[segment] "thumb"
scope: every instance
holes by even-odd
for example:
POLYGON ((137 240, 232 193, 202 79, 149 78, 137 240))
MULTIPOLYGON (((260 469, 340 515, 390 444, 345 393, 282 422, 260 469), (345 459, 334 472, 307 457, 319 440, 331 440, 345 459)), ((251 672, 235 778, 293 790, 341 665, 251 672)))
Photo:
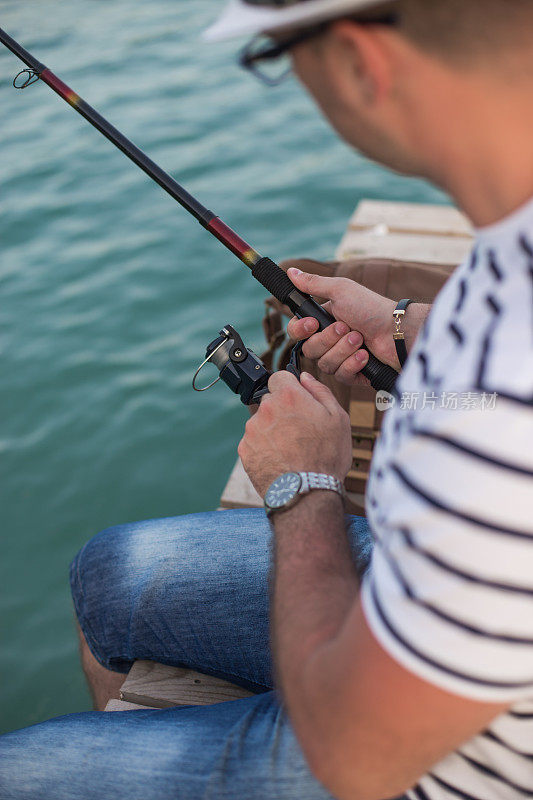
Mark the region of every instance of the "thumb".
POLYGON ((330 300, 336 296, 336 288, 338 284, 338 279, 331 277, 327 277, 303 272, 295 268, 290 268, 287 272, 288 277, 297 288, 309 294, 330 300))
POLYGON ((340 407, 338 402, 329 388, 313 377, 310 373, 302 372, 300 378, 301 385, 320 403, 332 414, 336 412, 340 407))

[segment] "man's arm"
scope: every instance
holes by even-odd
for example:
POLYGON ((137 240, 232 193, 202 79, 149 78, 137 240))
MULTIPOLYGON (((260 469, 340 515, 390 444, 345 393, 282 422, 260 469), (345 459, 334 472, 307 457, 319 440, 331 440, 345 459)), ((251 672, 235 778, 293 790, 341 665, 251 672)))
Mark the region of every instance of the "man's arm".
MULTIPOLYGON (((362 613, 357 579, 347 541, 342 506, 337 495, 315 491, 301 499, 293 509, 275 514, 275 561, 273 595, 273 637, 277 678, 298 738, 313 772, 339 800, 377 800, 401 794, 435 763, 479 731, 506 706, 502 704, 474 702, 439 689, 412 674, 388 655, 373 636, 362 613)), ((238 451, 257 491, 263 496, 271 482, 285 471, 311 470, 344 478, 352 463, 350 420, 327 388, 303 372, 300 382, 287 372, 277 372, 269 380, 269 390, 254 417, 249 420, 238 451)))
POLYGON ((337 637, 358 595, 359 581, 352 559, 344 526, 344 514, 341 497, 329 491, 314 491, 292 509, 273 515, 276 534, 274 538, 274 584, 272 624, 272 643, 280 687, 286 697, 292 696, 291 687, 296 686, 301 675, 300 666, 321 644, 337 637), (291 645, 296 633, 297 651, 291 645))
POLYGON ((474 702, 442 690, 415 676, 390 657, 373 636, 362 613, 356 573, 351 560, 340 499, 325 492, 316 492, 302 499, 295 508, 275 514, 275 566, 273 591, 272 638, 278 682, 297 736, 314 774, 338 800, 376 800, 401 795, 437 762, 487 726, 508 704, 474 702))

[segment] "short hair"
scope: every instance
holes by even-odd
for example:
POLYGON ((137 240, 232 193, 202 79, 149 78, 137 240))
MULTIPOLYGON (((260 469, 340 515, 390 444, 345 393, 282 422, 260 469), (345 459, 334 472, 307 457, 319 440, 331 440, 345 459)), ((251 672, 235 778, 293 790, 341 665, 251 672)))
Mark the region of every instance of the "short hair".
MULTIPOLYGON (((399 20, 399 29, 406 37, 425 50, 450 60, 470 61, 489 56, 495 57, 514 48, 531 50, 531 39, 533 32, 533 0, 398 0, 390 1, 380 6, 378 10, 397 13, 399 20)), ((372 14, 376 16, 375 6, 372 14)))

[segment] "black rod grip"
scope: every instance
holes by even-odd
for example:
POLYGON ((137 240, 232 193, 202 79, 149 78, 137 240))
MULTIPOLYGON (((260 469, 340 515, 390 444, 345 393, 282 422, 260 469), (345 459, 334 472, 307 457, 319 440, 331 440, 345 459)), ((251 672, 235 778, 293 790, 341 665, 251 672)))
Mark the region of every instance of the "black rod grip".
MULTIPOLYGON (((322 330, 337 322, 335 318, 327 312, 310 296, 297 289, 283 270, 277 264, 267 257, 263 257, 252 267, 252 273, 255 278, 282 303, 286 305, 300 318, 311 317, 317 319, 322 330)), ((391 367, 379 361, 373 354, 369 352, 369 361, 361 373, 368 378, 373 388, 377 391, 383 390, 392 394, 399 374, 391 367)))

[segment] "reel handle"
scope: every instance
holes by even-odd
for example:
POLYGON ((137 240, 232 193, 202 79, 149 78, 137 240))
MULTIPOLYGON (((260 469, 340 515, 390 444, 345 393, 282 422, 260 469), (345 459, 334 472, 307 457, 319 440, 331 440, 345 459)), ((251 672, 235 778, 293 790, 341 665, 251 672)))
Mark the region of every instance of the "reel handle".
MULTIPOLYGON (((273 261, 267 257, 263 257, 256 263, 252 269, 253 276, 282 303, 288 306, 298 318, 312 317, 318 320, 321 331, 336 322, 335 318, 327 312, 310 296, 297 289, 283 270, 273 261)), ((368 378, 373 388, 377 391, 383 390, 392 394, 399 375, 393 368, 379 361, 373 354, 369 352, 369 361, 361 373, 368 378)))

